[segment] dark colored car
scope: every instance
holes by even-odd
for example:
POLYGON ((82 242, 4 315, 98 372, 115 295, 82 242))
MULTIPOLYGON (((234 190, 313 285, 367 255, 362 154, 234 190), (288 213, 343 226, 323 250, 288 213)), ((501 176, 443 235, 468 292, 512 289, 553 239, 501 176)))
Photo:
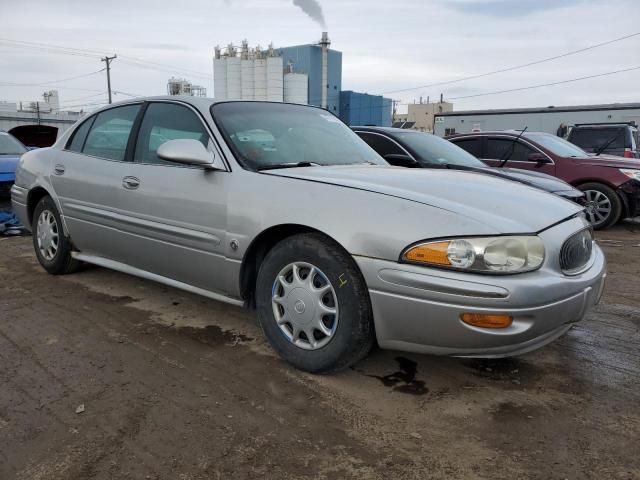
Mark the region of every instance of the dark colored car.
POLYGON ((551 134, 539 132, 501 131, 452 135, 445 138, 492 166, 516 166, 520 168, 555 176, 585 192, 586 210, 587 217, 595 229, 604 229, 616 223, 619 219, 640 215, 640 160, 604 155, 595 156, 589 154, 577 146, 563 139, 551 134))
POLYGON ((613 155, 628 158, 640 158, 640 140, 637 125, 633 122, 627 123, 607 123, 577 124, 573 126, 567 138, 568 141, 578 146, 587 152, 598 155, 603 154, 613 155))
POLYGON ((427 168, 445 168, 459 170, 465 170, 483 173, 521 183, 553 193, 578 203, 583 203, 584 193, 561 180, 546 174, 515 168, 493 168, 488 166, 464 150, 441 138, 428 133, 396 128, 366 126, 368 127, 351 127, 360 137, 389 163, 396 166, 427 168))
POLYGON ((9 133, 0 130, 0 197, 6 197, 10 196, 10 190, 15 180, 15 173, 18 162, 22 154, 26 153, 28 149, 22 143, 9 133))

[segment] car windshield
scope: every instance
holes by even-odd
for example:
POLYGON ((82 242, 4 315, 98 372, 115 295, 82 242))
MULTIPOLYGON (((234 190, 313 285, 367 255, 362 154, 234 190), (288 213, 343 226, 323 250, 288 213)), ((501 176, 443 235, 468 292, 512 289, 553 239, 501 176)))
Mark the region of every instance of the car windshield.
POLYGON ((435 165, 446 165, 448 164, 462 166, 486 168, 485 164, 463 149, 448 141, 431 134, 420 132, 404 132, 394 134, 394 137, 404 144, 418 156, 422 162, 428 162, 435 165))
POLYGON ((11 135, 4 132, 0 132, 0 155, 20 155, 26 152, 28 150, 20 142, 11 135))
POLYGON ((300 163, 311 165, 343 165, 368 163, 388 165, 383 159, 340 120, 327 111, 308 106, 265 102, 227 102, 212 105, 212 114, 228 143, 245 166, 252 169, 265 169, 271 166, 293 166, 300 163))
POLYGON ((589 155, 579 147, 561 138, 551 134, 545 133, 526 133, 525 137, 535 142, 544 148, 561 157, 585 157, 589 155))

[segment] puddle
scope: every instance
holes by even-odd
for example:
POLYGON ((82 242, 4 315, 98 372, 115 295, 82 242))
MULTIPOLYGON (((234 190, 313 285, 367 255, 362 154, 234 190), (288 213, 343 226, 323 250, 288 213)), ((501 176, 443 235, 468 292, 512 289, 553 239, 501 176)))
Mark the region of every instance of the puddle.
POLYGON ((519 384, 522 381, 531 379, 535 374, 535 369, 528 363, 517 358, 509 357, 511 358, 489 359, 472 359, 462 360, 461 364, 472 370, 473 375, 492 380, 505 381, 510 381, 515 384, 519 384))
POLYGON ((175 328, 179 333, 185 335, 205 344, 213 346, 222 346, 220 345, 234 346, 240 343, 246 343, 255 340, 251 337, 230 331, 224 330, 214 325, 210 325, 203 328, 189 327, 181 327, 175 328))
POLYGON ((399 357, 394 358, 398 363, 399 371, 387 375, 381 376, 366 374, 366 376, 378 379, 386 386, 397 392, 415 395, 424 395, 429 391, 426 387, 424 381, 416 380, 417 368, 417 363, 404 357, 399 357))

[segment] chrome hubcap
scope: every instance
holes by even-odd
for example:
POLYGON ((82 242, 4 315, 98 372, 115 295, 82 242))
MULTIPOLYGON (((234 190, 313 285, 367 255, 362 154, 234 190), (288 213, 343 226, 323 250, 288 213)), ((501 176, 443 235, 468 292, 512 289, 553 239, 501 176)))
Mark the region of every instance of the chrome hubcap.
POLYGON ((48 210, 43 210, 38 218, 36 235, 38 248, 43 258, 49 261, 53 260, 58 250, 59 244, 59 234, 57 222, 54 215, 48 210))
POLYGON ((597 225, 605 222, 611 213, 612 206, 611 201, 604 193, 596 190, 586 190, 585 192, 586 206, 585 204, 587 219, 593 225, 597 225))
POLYGON ((329 343, 335 334, 339 318, 337 298, 333 287, 324 273, 316 267, 308 263, 302 262, 295 262, 288 265, 281 270, 273 284, 272 297, 272 306, 275 319, 281 331, 289 341, 300 348, 307 350, 315 350, 323 347, 329 343))

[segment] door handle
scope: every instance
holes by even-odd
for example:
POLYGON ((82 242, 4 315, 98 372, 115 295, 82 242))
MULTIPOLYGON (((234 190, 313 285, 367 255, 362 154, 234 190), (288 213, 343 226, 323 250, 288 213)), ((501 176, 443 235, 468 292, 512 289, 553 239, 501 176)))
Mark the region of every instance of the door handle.
POLYGON ((124 188, 126 189, 133 190, 138 188, 140 184, 140 180, 138 178, 130 176, 128 176, 123 178, 122 183, 124 188))
POLYGON ((65 172, 65 166, 61 164, 56 164, 54 167, 54 173, 57 175, 63 175, 65 172))

